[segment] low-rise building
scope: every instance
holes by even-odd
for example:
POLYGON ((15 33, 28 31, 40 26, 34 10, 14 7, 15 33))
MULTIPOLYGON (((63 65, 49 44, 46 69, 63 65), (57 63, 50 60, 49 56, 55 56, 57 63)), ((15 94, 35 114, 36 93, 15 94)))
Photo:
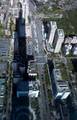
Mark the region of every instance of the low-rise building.
POLYGON ((53 77, 54 81, 53 79, 54 87, 53 92, 55 96, 55 99, 66 99, 70 94, 70 92, 67 80, 64 80, 62 79, 60 69, 53 69, 52 73, 53 75, 53 77))
POLYGON ((1 62, 0 65, 0 77, 6 76, 8 73, 8 63, 6 62, 1 62))
POLYGON ((75 55, 76 57, 77 53, 77 36, 73 36, 69 37, 69 36, 65 38, 63 46, 64 47, 64 51, 65 55, 71 55, 71 56, 75 55))
POLYGON ((77 55, 77 46, 74 46, 73 49, 73 55, 77 55))
POLYGON ((33 76, 36 77, 37 76, 36 63, 34 60, 30 60, 28 63, 28 70, 27 71, 29 76, 33 76))
POLYGON ((8 61, 9 57, 9 53, 10 45, 10 40, 4 38, 0 40, 0 61, 8 61))
POLYGON ((5 83, 6 80, 4 78, 0 78, 0 120, 4 119, 3 118, 4 113, 3 112, 5 108, 4 101, 5 103, 6 97, 5 99, 5 94, 6 90, 5 83))
POLYGON ((35 81, 20 81, 17 85, 17 97, 20 98, 18 97, 30 96, 28 97, 33 97, 37 98, 39 94, 39 86, 37 82, 35 81))
POLYGON ((67 73, 65 64, 62 60, 56 59, 53 60, 53 66, 55 67, 53 67, 51 72, 50 72, 52 87, 54 99, 61 99, 59 100, 63 99, 61 100, 67 99, 67 98, 70 94, 71 93, 69 87, 68 83, 69 77, 67 73))
MULTIPOLYGON (((9 83, 8 78, 9 77, 10 79, 11 72, 10 68, 11 56, 12 56, 10 46, 11 48, 10 44, 10 42, 11 44, 10 39, 5 38, 1 38, 0 41, 0 120, 2 120, 6 117, 6 113, 5 113, 8 108, 9 111, 9 106, 7 109, 7 102, 9 98, 10 97, 6 97, 8 96, 8 91, 10 95, 10 91, 8 90, 7 83, 9 83), (7 90, 6 89, 7 86, 7 90), (7 92, 7 95, 6 93, 7 92)), ((10 90, 10 87, 9 88, 10 90)))
POLYGON ((0 16, 0 21, 2 25, 3 23, 4 17, 4 13, 1 13, 0 16))
POLYGON ((69 37, 69 36, 65 38, 64 43, 65 44, 77 44, 77 36, 73 36, 69 37))
POLYGON ((72 48, 72 45, 71 44, 67 45, 68 44, 64 45, 64 51, 65 55, 69 55, 72 48))

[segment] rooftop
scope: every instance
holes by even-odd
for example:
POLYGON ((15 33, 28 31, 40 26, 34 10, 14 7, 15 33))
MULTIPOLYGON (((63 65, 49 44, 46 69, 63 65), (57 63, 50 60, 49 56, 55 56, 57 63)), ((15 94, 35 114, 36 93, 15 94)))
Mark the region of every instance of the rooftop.
POLYGON ((65 60, 60 58, 61 59, 58 58, 54 59, 53 63, 54 61, 54 67, 53 71, 54 77, 56 84, 57 90, 61 92, 64 91, 69 91, 69 87, 68 82, 69 78, 66 68, 67 70, 66 65, 66 61, 65 60))
POLYGON ((63 80, 62 77, 62 73, 61 75, 60 69, 58 69, 54 68, 53 71, 53 75, 54 79, 53 82, 54 80, 53 85, 53 92, 55 96, 54 96, 57 100, 57 98, 64 99, 65 99, 69 96, 70 92, 69 85, 68 86, 68 81, 67 80, 63 80))
MULTIPOLYGON (((0 115, 1 113, 2 115, 4 102, 5 92, 5 79, 0 78, 0 109, 1 111, 2 109, 2 113, 0 110, 0 115)), ((1 118, 2 116, 3 115, 0 116, 1 118)))
POLYGON ((36 67, 36 62, 34 60, 30 60, 32 61, 29 61, 28 66, 28 74, 30 75, 37 76, 36 67))
POLYGON ((61 75, 61 79, 65 81, 68 80, 69 80, 69 78, 68 74, 66 70, 66 66, 65 61, 66 63, 65 59, 64 61, 61 59, 56 59, 58 58, 54 59, 53 63, 54 61, 54 64, 55 70, 56 68, 59 75, 60 77, 61 75))
POLYGON ((0 65, 0 78, 3 74, 7 74, 8 69, 7 71, 7 69, 8 65, 7 67, 7 62, 1 62, 0 65))
POLYGON ((58 32, 58 36, 61 38, 62 37, 64 37, 64 30, 62 29, 58 29, 57 32, 58 32))
POLYGON ((9 40, 5 38, 3 39, 1 39, 0 42, 0 60, 3 61, 7 61, 9 56, 9 50, 10 46, 9 48, 10 44, 10 40, 9 40))
POLYGON ((17 86, 17 95, 18 97, 21 96, 29 95, 31 97, 38 97, 39 91, 39 86, 37 81, 28 81, 30 82, 26 81, 20 81, 17 86))
POLYGON ((56 21, 51 21, 50 23, 52 28, 57 28, 57 24, 56 21))
POLYGON ((65 38, 65 42, 63 43, 68 44, 77 44, 77 36, 72 36, 74 37, 67 37, 65 38))

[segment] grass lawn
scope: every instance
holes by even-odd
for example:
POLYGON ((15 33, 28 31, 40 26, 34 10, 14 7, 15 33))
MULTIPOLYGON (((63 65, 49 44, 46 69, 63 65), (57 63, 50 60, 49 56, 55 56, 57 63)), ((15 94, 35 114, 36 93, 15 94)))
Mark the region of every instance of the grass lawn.
POLYGON ((57 22, 58 27, 64 29, 64 31, 66 35, 73 34, 77 34, 77 10, 71 10, 73 11, 68 11, 64 13, 64 15, 62 19, 58 19, 57 22))
POLYGON ((57 7, 54 7, 50 9, 47 8, 47 6, 45 6, 41 9, 42 10, 38 12, 40 13, 40 12, 46 15, 46 16, 50 15, 48 16, 50 17, 44 18, 48 21, 54 20, 57 21, 58 28, 64 29, 65 35, 73 34, 77 34, 77 9, 72 10, 68 11, 64 11, 64 10, 57 7), (61 18, 53 18, 52 14, 59 14, 57 15, 62 14, 63 14, 63 17, 61 18))
POLYGON ((47 21, 55 20, 57 23, 58 28, 64 29, 65 35, 70 35, 68 34, 76 35, 77 33, 77 10, 73 10, 71 11, 63 12, 63 18, 55 19, 51 17, 46 19, 48 20, 47 21))

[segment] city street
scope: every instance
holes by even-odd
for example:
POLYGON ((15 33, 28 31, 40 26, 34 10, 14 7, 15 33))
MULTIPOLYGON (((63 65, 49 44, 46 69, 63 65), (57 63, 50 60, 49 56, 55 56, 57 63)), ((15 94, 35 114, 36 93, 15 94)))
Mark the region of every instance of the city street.
MULTIPOLYGON (((31 14, 31 21, 32 33, 33 37, 32 35, 33 39, 32 37, 33 45, 33 50, 35 61, 36 59, 37 70, 39 78, 41 84, 40 89, 40 97, 38 98, 39 100, 40 114, 41 120, 51 120, 50 112, 49 110, 48 97, 45 83, 44 68, 45 70, 44 66, 47 62, 47 57, 44 51, 43 44, 42 28, 42 22, 38 17, 37 19, 34 15, 33 17, 33 13, 36 11, 32 11, 31 14), (36 47, 35 45, 36 43, 36 47)), ((32 10, 31 6, 33 5, 30 5, 30 9, 32 10)))

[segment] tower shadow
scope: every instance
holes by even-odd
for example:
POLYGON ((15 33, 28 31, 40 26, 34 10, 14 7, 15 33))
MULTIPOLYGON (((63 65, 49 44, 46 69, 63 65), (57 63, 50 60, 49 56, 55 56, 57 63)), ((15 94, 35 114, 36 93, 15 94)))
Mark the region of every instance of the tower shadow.
POLYGON ((11 120, 30 120, 30 119, 32 120, 32 115, 29 110, 29 80, 30 78, 27 73, 28 63, 28 58, 26 52, 26 36, 25 32, 26 34, 25 27, 25 20, 22 16, 22 7, 19 12, 19 16, 16 20, 15 38, 14 41, 14 56, 12 64, 13 74, 13 79, 12 83, 13 81, 12 94, 13 92, 12 97, 12 109, 11 120))

